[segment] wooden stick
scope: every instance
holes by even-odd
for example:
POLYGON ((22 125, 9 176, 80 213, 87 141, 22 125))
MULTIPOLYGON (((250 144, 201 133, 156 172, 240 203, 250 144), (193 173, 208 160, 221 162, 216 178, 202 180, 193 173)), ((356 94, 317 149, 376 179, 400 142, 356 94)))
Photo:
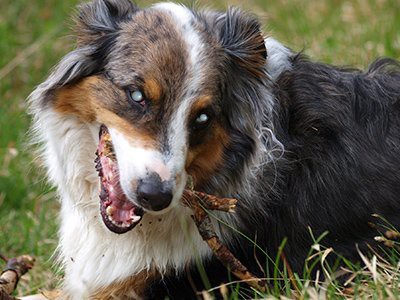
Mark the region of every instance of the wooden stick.
POLYGON ((211 195, 205 193, 192 190, 186 189, 183 195, 184 199, 187 199, 196 206, 198 206, 198 202, 202 203, 203 207, 209 210, 216 210, 231 213, 235 211, 237 200, 233 198, 219 198, 215 196, 211 195))
POLYGON ((11 296, 16 288, 19 280, 21 276, 28 272, 28 270, 32 268, 34 264, 35 259, 29 255, 25 255, 10 259, 7 259, 4 255, 0 255, 2 259, 6 260, 7 262, 6 268, 3 271, 0 276, 0 300, 6 300, 17 299, 11 296))
POLYGON ((266 292, 266 284, 265 280, 259 279, 247 270, 247 269, 220 240, 216 234, 210 218, 205 209, 212 210, 217 210, 225 212, 233 212, 237 203, 237 199, 227 198, 219 198, 215 196, 187 189, 184 191, 183 198, 184 204, 191 208, 195 214, 192 217, 203 239, 208 245, 220 262, 224 265, 237 277, 245 282, 252 287, 262 292, 266 292))

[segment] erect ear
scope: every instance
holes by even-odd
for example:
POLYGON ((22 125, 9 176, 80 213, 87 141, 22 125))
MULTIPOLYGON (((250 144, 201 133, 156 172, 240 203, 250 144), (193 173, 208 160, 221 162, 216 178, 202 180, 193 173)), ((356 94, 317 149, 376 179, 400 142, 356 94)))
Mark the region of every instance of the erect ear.
POLYGON ((246 71, 258 77, 264 75, 264 67, 266 62, 267 54, 263 35, 261 30, 259 21, 255 17, 243 12, 239 9, 235 8, 230 8, 226 13, 219 18, 220 23, 219 38, 220 43, 227 53, 233 60, 237 64, 246 71))
POLYGON ((139 10, 130 0, 94 0, 90 2, 81 4, 78 8, 78 12, 75 18, 75 30, 77 37, 78 46, 87 45, 96 43, 98 39, 108 34, 116 32, 120 28, 120 24, 132 17, 135 12, 139 10))

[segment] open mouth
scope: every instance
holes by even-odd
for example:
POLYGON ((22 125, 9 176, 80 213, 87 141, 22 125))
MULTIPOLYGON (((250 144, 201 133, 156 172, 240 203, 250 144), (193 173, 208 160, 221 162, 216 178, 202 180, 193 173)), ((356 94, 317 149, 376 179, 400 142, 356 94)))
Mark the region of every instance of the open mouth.
POLYGON ((100 191, 100 211, 104 223, 109 230, 115 233, 121 234, 129 231, 139 224, 144 212, 142 208, 135 205, 127 198, 121 187, 118 166, 110 135, 106 126, 101 124, 99 135, 99 143, 97 148, 95 161, 101 184, 100 191))

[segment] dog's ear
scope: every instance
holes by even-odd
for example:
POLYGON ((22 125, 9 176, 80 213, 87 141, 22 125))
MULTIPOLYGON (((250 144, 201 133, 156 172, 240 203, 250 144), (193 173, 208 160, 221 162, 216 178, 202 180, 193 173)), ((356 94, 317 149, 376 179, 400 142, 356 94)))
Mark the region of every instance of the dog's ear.
POLYGON ((234 63, 235 63, 246 71, 258 77, 263 75, 267 56, 267 51, 265 45, 264 39, 259 21, 254 17, 236 8, 230 8, 225 14, 219 17, 220 27, 218 31, 218 37, 220 43, 228 55, 232 58, 234 63))
POLYGON ((55 91, 101 71, 107 62, 107 56, 111 47, 114 43, 121 25, 125 21, 129 20, 139 9, 129 0, 93 0, 90 2, 82 4, 78 7, 75 19, 75 30, 77 38, 77 47, 66 55, 53 70, 49 77, 30 95, 29 100, 32 112, 36 107, 40 107, 54 100, 55 91))
POLYGON ((94 0, 90 2, 81 4, 78 8, 78 12, 75 18, 75 31, 76 33, 78 46, 88 45, 96 43, 98 39, 108 34, 116 32, 118 30, 121 23, 131 18, 139 9, 129 0, 94 0))

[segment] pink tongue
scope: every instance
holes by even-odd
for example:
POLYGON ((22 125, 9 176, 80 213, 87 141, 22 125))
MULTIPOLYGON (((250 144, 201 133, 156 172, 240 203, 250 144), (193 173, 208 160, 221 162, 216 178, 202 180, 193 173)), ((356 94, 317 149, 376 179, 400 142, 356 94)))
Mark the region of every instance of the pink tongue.
POLYGON ((117 164, 110 158, 105 156, 101 156, 100 160, 103 167, 102 171, 103 173, 103 177, 102 181, 103 185, 108 192, 108 198, 105 204, 107 208, 110 206, 113 208, 112 217, 114 221, 121 222, 129 222, 135 214, 135 206, 128 200, 123 192, 119 182, 119 173, 117 168, 117 164))
POLYGON ((99 134, 99 143, 97 148, 95 161, 97 170, 101 181, 100 187, 101 187, 99 198, 100 198, 100 214, 105 225, 110 231, 118 234, 122 234, 127 232, 134 228, 141 220, 144 213, 143 209, 133 204, 125 195, 121 187, 117 160, 114 152, 110 135, 106 127, 102 124, 99 134))
POLYGON ((134 215, 133 209, 129 210, 116 210, 112 215, 113 220, 119 222, 126 222, 131 220, 134 215))

